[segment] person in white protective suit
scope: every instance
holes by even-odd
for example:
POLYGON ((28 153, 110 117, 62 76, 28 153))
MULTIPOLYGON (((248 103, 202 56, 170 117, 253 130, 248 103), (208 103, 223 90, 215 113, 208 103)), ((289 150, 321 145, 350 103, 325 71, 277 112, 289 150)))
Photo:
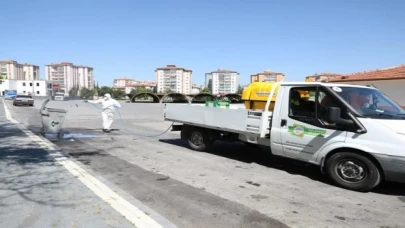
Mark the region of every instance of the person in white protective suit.
POLYGON ((103 127, 103 131, 108 133, 112 131, 110 128, 114 120, 114 113, 116 108, 120 108, 122 106, 114 99, 110 97, 112 96, 108 93, 104 95, 104 97, 98 100, 92 101, 86 100, 85 102, 96 104, 101 104, 102 106, 102 113, 103 127))

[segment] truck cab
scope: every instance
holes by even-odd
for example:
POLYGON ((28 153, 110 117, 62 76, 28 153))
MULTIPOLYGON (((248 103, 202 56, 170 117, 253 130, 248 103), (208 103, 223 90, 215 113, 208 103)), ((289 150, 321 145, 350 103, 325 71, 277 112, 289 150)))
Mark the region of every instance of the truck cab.
POLYGON ((252 110, 253 104, 244 109, 223 109, 204 107, 177 107, 177 111, 171 108, 166 107, 168 120, 183 123, 182 127, 175 127, 182 131, 182 138, 189 140, 189 145, 194 149, 202 149, 193 144, 193 133, 200 132, 202 144, 209 148, 215 140, 231 139, 269 146, 269 151, 273 154, 319 165, 321 169, 336 185, 346 188, 359 191, 366 191, 375 187, 383 180, 390 181, 405 182, 405 153, 401 149, 405 143, 405 111, 393 101, 375 88, 364 86, 315 82, 307 83, 274 83, 272 90, 268 95, 266 105, 255 105, 260 109, 252 110))
POLYGON ((337 84, 321 83, 283 83, 279 91, 274 110, 270 141, 272 152, 279 155, 320 165, 323 171, 337 184, 344 187, 360 190, 368 190, 379 184, 382 179, 389 181, 405 182, 405 154, 401 149, 405 143, 405 112, 401 107, 375 88, 337 84), (301 99, 297 94, 298 90, 307 92, 312 95, 309 99, 301 99))

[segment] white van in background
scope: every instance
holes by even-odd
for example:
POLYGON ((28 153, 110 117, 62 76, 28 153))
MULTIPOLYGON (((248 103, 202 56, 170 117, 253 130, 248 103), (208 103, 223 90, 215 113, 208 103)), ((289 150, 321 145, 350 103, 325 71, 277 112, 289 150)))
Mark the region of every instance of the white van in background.
POLYGON ((54 96, 54 100, 64 101, 68 100, 68 96, 64 95, 66 94, 62 92, 56 92, 54 96))

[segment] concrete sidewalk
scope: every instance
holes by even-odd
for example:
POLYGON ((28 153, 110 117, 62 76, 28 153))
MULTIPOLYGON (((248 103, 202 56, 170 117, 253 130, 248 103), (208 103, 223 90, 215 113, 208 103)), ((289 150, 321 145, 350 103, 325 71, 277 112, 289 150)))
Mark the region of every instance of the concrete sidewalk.
POLYGON ((2 100, 0 100, 0 227, 112 227, 135 227, 109 205, 92 192, 82 183, 51 157, 48 152, 42 149, 14 124, 6 119, 2 100))

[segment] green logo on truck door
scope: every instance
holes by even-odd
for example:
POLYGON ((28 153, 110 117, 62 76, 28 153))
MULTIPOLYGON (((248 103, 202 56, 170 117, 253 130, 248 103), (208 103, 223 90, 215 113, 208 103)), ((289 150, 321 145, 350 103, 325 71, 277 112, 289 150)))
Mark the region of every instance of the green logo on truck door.
POLYGON ((308 128, 302 125, 296 124, 293 125, 288 127, 288 132, 292 135, 302 138, 306 135, 319 136, 324 137, 326 130, 308 128))

